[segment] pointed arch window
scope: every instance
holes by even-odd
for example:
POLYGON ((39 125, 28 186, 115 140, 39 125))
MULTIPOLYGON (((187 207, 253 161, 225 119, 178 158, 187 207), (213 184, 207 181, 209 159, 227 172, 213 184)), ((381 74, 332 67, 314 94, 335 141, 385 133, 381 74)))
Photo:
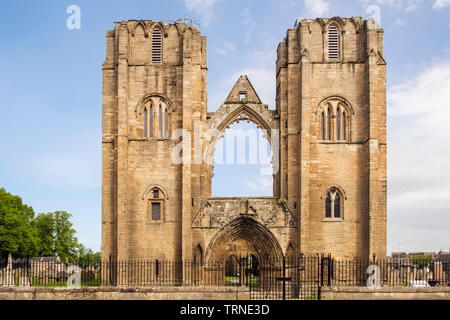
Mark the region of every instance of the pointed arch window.
POLYGON ((321 112, 321 136, 322 140, 331 140, 332 122, 331 109, 329 106, 321 112))
POLYGON ((340 198, 339 193, 336 192, 334 199, 334 217, 336 218, 340 218, 340 198))
POLYGON ((168 104, 166 104, 164 100, 155 97, 146 102, 146 104, 144 105, 141 117, 142 121, 140 124, 142 129, 144 138, 149 138, 168 139, 169 137, 171 125, 171 113, 168 104))
POLYGON ((347 113, 346 113, 344 108, 340 102, 337 107, 336 116, 336 140, 343 141, 347 140, 347 113))
POLYGON ((327 136, 326 140, 331 140, 331 109, 329 106, 327 109, 327 136))
POLYGON ((332 61, 336 61, 339 60, 339 31, 336 25, 334 23, 329 27, 328 32, 328 60, 332 61))
POLYGON ((331 219, 335 218, 338 219, 342 219, 342 204, 343 206, 342 199, 343 199, 342 195, 338 189, 336 188, 331 188, 327 193, 325 201, 325 218, 327 219, 331 219))
POLYGON ((147 108, 145 108, 144 111, 144 138, 148 137, 148 115, 147 108))
POLYGON ((162 115, 162 107, 163 106, 159 105, 158 118, 159 122, 158 131, 159 132, 158 135, 159 138, 162 138, 162 134, 163 130, 162 126, 163 122, 162 115))
POLYGON ((162 62, 162 33, 159 27, 155 27, 152 33, 152 63, 155 64, 161 64, 162 62))
POLYGON ((351 106, 344 98, 335 96, 337 97, 330 97, 326 99, 319 105, 317 113, 317 136, 324 142, 349 142, 351 130, 350 131, 351 115, 354 112, 351 106))
POLYGON ((337 140, 340 140, 341 138, 341 120, 340 109, 339 105, 338 105, 336 113, 336 136, 337 140))
POLYGON ((322 111, 321 116, 321 126, 322 128, 321 132, 322 140, 325 140, 326 135, 325 120, 325 113, 326 112, 322 111))
POLYGON ((151 104, 150 103, 149 120, 149 137, 152 138, 153 138, 154 134, 153 133, 153 123, 154 119, 153 110, 153 105, 151 104))
POLYGON ((325 217, 327 218, 331 218, 332 217, 331 210, 332 212, 331 207, 331 197, 329 193, 328 192, 326 199, 326 213, 325 217))
POLYGON ((168 112, 167 108, 165 108, 164 113, 164 138, 168 139, 168 112))

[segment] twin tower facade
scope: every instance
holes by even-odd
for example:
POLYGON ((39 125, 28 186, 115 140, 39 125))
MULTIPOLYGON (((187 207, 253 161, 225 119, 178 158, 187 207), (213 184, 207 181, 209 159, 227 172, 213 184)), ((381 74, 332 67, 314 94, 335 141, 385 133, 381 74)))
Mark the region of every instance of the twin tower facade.
POLYGON ((276 107, 272 109, 262 102, 246 75, 239 78, 223 104, 216 112, 208 112, 206 84, 207 79, 206 38, 194 27, 181 23, 166 24, 148 20, 117 22, 106 36, 106 59, 103 65, 102 162, 102 259, 128 260, 137 259, 180 260, 191 259, 204 263, 224 261, 232 255, 251 254, 258 259, 280 259, 284 255, 328 253, 338 257, 365 257, 386 255, 387 178, 386 166, 386 64, 383 58, 383 30, 371 19, 334 17, 330 19, 298 19, 294 27, 289 29, 277 48, 276 75, 276 107), (219 198, 210 197, 215 144, 229 125, 242 119, 254 122, 265 131, 273 152, 273 197, 241 197, 219 198))

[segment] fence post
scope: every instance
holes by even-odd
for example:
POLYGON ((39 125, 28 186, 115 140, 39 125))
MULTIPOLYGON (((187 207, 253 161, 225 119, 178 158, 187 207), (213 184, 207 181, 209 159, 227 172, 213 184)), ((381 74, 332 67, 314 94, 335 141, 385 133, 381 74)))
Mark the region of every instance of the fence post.
POLYGON ((26 272, 28 277, 29 285, 30 286, 31 286, 34 284, 32 283, 33 277, 30 269, 29 258, 27 255, 27 263, 26 272))
POLYGON ((323 270, 324 272, 323 268, 324 270, 323 265, 323 253, 320 257, 320 286, 323 286, 323 270))
MULTIPOLYGON (((243 274, 242 271, 243 259, 244 259, 240 254, 239 259, 239 286, 242 286, 243 284, 242 278, 243 274)), ((226 262, 225 264, 225 273, 226 271, 226 262)), ((226 275, 225 277, 225 284, 226 282, 226 275)))
POLYGON ((112 265, 111 261, 112 262, 111 256, 110 254, 109 259, 108 271, 109 273, 109 285, 111 286, 113 285, 112 280, 112 265))
POLYGON ((331 284, 331 253, 330 255, 329 253, 327 262, 328 266, 328 271, 327 273, 328 277, 328 281, 327 285, 330 286, 331 284))
POLYGON ((283 269, 283 279, 282 277, 283 283, 283 300, 286 300, 286 264, 285 255, 283 255, 282 265, 283 269))
POLYGON ((317 282, 318 290, 317 289, 318 295, 318 300, 322 299, 321 298, 321 280, 322 268, 321 258, 318 253, 317 256, 317 277, 319 278, 317 282))

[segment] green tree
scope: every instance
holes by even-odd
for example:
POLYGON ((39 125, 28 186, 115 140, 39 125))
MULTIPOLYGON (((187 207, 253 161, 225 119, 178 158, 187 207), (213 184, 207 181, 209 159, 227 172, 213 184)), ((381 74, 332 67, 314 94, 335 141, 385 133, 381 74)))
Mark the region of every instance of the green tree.
POLYGON ((99 262, 101 259, 101 253, 99 252, 94 252, 92 249, 88 248, 82 244, 80 244, 78 252, 78 257, 80 261, 91 262, 99 262))
POLYGON ((72 216, 71 214, 64 211, 57 211, 53 213, 55 221, 55 251, 58 256, 64 259, 74 260, 77 256, 77 252, 80 245, 76 236, 76 230, 72 227, 73 225, 70 219, 72 216))
POLYGON ((38 236, 40 240, 39 245, 39 249, 38 256, 56 256, 54 245, 55 241, 55 222, 53 217, 53 213, 41 213, 36 216, 33 222, 37 231, 38 236))
POLYGON ((419 255, 413 258, 413 264, 420 265, 428 265, 431 261, 432 260, 432 256, 428 255, 419 255))
POLYGON ((2 188, 0 188, 0 255, 6 255, 10 253, 14 256, 19 257, 33 256, 38 252, 39 244, 38 236, 35 228, 33 224, 34 214, 32 207, 23 204, 22 200, 19 196, 15 196, 7 192, 2 188))
POLYGON ((71 214, 65 211, 56 211, 52 213, 43 213, 38 215, 35 220, 35 225, 40 238, 40 255, 55 256, 59 256, 64 261, 66 260, 73 261, 77 259, 80 245, 76 236, 76 232, 71 221, 70 220, 72 216, 71 214))
POLYGON ((45 256, 59 256, 63 261, 67 260, 74 261, 81 258, 86 259, 98 259, 99 253, 95 253, 78 242, 76 232, 71 221, 72 215, 65 211, 59 211, 47 213, 40 213, 35 217, 32 207, 23 204, 21 197, 12 195, 0 187, 0 255, 4 256, 10 253, 16 257, 45 256))

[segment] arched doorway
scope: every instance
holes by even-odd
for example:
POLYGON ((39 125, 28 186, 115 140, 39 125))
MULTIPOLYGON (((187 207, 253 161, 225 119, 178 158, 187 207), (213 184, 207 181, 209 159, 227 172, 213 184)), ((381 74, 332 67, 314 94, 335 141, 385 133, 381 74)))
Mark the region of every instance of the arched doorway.
POLYGON ((210 243, 206 251, 206 260, 208 265, 214 265, 219 264, 224 266, 224 271, 225 283, 229 285, 233 283, 240 285, 245 284, 253 287, 259 284, 266 275, 262 273, 261 265, 273 271, 281 265, 283 255, 282 250, 276 238, 267 227, 248 216, 244 215, 235 219, 218 231, 210 243))
POLYGON ((244 215, 235 219, 221 229, 217 233, 211 241, 206 251, 206 260, 209 264, 220 263, 224 263, 227 258, 232 254, 239 256, 250 256, 252 255, 260 261, 271 261, 275 263, 282 260, 282 250, 276 238, 269 229, 249 216, 244 215))

